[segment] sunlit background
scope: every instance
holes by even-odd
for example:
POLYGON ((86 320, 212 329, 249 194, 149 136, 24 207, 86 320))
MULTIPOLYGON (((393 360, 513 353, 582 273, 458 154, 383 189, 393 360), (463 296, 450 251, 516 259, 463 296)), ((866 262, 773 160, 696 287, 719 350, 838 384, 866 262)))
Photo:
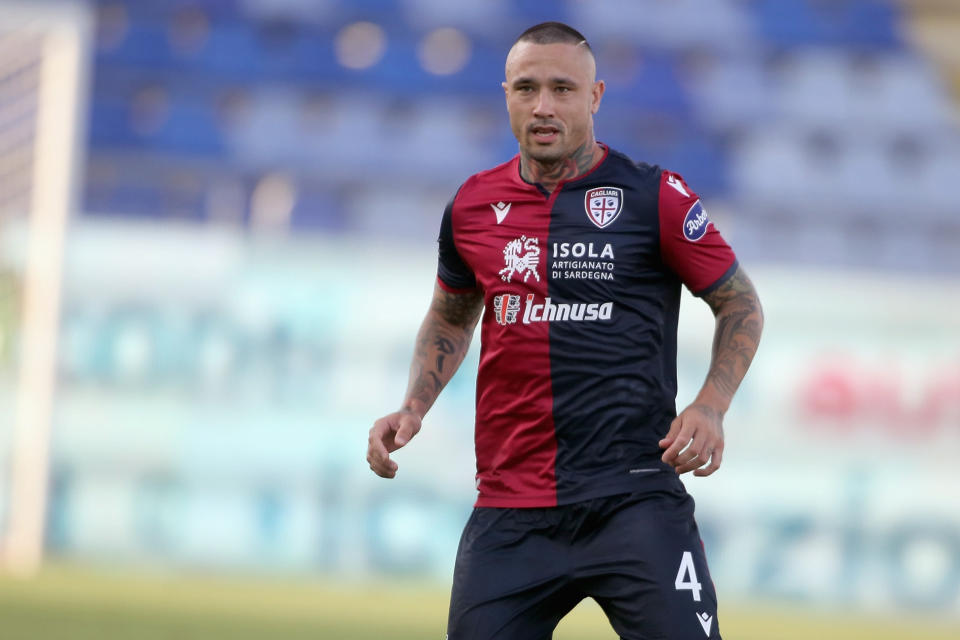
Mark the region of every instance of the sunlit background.
MULTIPOLYGON (((182 594, 167 612, 177 620, 271 608, 324 638, 376 638, 378 603, 412 593, 425 618, 405 610, 413 637, 441 637, 457 539, 474 500, 472 424, 477 346, 435 407, 416 441, 396 456, 401 470, 394 482, 376 478, 364 463, 367 429, 402 400, 415 333, 432 292, 439 221, 444 205, 468 175, 509 159, 516 152, 500 90, 505 54, 520 31, 544 19, 569 22, 591 40, 607 90, 597 121, 597 138, 631 156, 682 173, 758 285, 768 320, 761 351, 726 420, 724 468, 710 479, 688 479, 722 606, 731 606, 725 637, 791 637, 789 626, 820 619, 817 636, 843 639, 909 623, 909 637, 960 637, 960 3, 955 0, 147 0, 0 0, 0 559, 0 614, 21 624, 19 637, 59 637, 52 602, 73 601, 70 629, 104 629, 127 613, 105 609, 93 586, 130 608, 182 594), (183 579, 153 593, 147 576, 183 579), (355 617, 341 630, 329 621, 346 611, 355 617), (83 618, 84 604, 103 618, 83 618)), ((706 371, 713 323, 706 305, 686 295, 681 319, 679 404, 691 401, 706 371)), ((597 615, 583 623, 583 638, 613 637, 597 615)), ((203 628, 202 637, 245 637, 241 626, 203 628)), ((151 637, 146 617, 113 637, 151 637)))

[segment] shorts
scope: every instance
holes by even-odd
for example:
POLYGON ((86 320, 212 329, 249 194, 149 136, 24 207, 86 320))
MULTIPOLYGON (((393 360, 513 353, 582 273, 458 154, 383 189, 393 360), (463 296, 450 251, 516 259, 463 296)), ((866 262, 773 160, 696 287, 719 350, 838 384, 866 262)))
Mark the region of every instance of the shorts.
POLYGON ((464 530, 457 553, 447 631, 447 640, 549 640, 559 621, 583 599, 592 596, 601 607, 622 640, 719 640, 716 594, 695 520, 693 499, 681 486, 673 490, 610 496, 552 508, 475 508, 464 530))

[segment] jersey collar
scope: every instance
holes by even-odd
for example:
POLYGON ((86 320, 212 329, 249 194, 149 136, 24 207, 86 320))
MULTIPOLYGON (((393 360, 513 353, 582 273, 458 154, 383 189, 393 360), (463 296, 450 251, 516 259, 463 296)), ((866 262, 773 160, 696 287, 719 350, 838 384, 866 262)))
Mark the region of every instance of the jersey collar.
MULTIPOLYGON (((603 155, 599 161, 590 169, 582 174, 565 180, 561 180, 554 191, 556 193, 563 189, 568 184, 574 183, 584 179, 594 173, 603 165, 604 165, 610 154, 610 149, 608 145, 598 141, 598 143, 603 149, 603 155)), ((511 170, 511 174, 516 184, 526 188, 534 188, 546 195, 545 189, 538 183, 531 183, 522 178, 520 171, 520 156, 519 151, 514 157, 512 161, 513 167, 511 170)))

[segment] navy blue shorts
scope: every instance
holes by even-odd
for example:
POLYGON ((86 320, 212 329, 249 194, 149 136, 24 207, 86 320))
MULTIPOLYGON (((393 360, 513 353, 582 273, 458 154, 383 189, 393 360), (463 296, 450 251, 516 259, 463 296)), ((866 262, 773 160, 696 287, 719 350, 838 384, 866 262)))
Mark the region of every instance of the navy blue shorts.
POLYGON ((694 501, 678 482, 679 489, 652 493, 616 495, 553 508, 475 508, 462 535, 456 559, 447 631, 449 640, 549 640, 560 619, 587 596, 596 599, 615 630, 623 640, 718 640, 717 600, 694 516, 694 501))

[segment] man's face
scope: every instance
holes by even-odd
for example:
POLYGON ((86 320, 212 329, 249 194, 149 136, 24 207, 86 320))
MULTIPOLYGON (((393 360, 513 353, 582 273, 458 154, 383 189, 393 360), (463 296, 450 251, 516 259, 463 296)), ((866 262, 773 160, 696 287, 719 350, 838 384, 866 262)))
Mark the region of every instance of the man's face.
POLYGON ((505 70, 506 80, 503 84, 511 126, 521 149, 531 158, 540 162, 549 163, 568 157, 579 147, 592 140, 593 130, 592 116, 598 110, 604 87, 603 81, 595 82, 595 64, 592 54, 584 47, 566 43, 544 44, 520 42, 513 47, 508 55, 505 70))

